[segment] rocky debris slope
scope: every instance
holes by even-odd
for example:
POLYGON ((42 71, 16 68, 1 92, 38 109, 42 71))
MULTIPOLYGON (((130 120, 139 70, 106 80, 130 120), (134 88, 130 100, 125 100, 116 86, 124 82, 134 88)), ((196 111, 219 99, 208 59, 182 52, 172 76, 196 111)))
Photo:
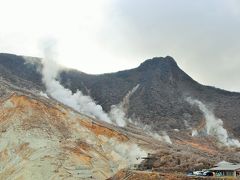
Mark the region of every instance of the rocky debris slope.
POLYGON ((211 168, 214 164, 223 160, 236 163, 240 162, 239 148, 229 148, 221 146, 218 146, 216 139, 210 138, 209 139, 205 138, 195 138, 183 136, 183 138, 178 138, 182 136, 180 133, 177 138, 173 140, 173 144, 169 147, 165 147, 157 149, 154 154, 150 154, 147 159, 146 157, 139 167, 140 170, 152 170, 158 172, 181 172, 183 173, 189 171, 206 169, 211 168))
MULTIPOLYGON (((124 127, 118 127, 83 115, 49 97, 45 93, 45 88, 41 81, 41 66, 40 59, 4 54, 0 54, 0 178, 5 179, 87 179, 105 179, 111 177, 121 169, 126 168, 142 170, 153 170, 157 172, 184 172, 188 170, 207 168, 220 161, 240 162, 239 148, 227 147, 223 146, 216 137, 205 135, 204 130, 208 123, 207 118, 215 118, 213 122, 220 122, 228 131, 230 136, 235 135, 235 139, 239 133, 237 117, 239 117, 239 93, 233 93, 210 87, 203 86, 194 81, 180 69, 171 57, 151 59, 143 63, 137 68, 112 74, 90 75, 72 70, 63 70, 58 78, 63 84, 74 92, 79 89, 85 94, 90 95, 103 106, 105 111, 109 111, 112 105, 120 106, 127 115, 129 123, 124 127), (196 101, 205 108, 214 109, 209 115, 204 114, 199 106, 190 103, 185 99, 190 96, 194 99, 201 100, 202 104, 196 101), (125 98, 134 88, 134 91, 125 103, 125 98), (194 130, 198 131, 198 136, 193 135, 194 130), (222 118, 223 123, 216 118, 222 118), (133 164, 142 163, 134 167, 133 164)), ((142 172, 142 177, 150 178, 153 174, 157 179, 159 174, 142 172)), ((137 172, 136 177, 141 174, 137 172)))
MULTIPOLYGON (((127 93, 137 86, 139 86, 135 93, 130 98, 127 113, 127 117, 141 124, 148 125, 157 132, 161 130, 169 130, 176 129, 185 130, 189 128, 196 128, 201 125, 204 116, 200 109, 196 106, 191 105, 186 99, 189 97, 200 101, 208 106, 213 110, 216 117, 222 119, 224 127, 228 130, 231 136, 239 137, 240 133, 240 121, 237 120, 240 118, 240 94, 226 91, 212 87, 200 85, 179 68, 174 59, 168 56, 164 58, 156 58, 150 59, 144 62, 137 68, 113 73, 97 75, 90 75, 75 70, 67 69, 62 70, 58 78, 65 87, 75 92, 79 89, 86 95, 90 95, 97 103, 101 105, 106 112, 110 111, 112 105, 117 105, 122 102, 127 93)), ((35 87, 44 91, 45 88, 41 81, 41 70, 42 66, 39 59, 19 56, 8 54, 0 54, 0 75, 14 84, 23 87, 35 87)))
POLYGON ((63 84, 74 91, 80 88, 83 92, 88 93, 100 104, 101 104, 106 111, 110 110, 111 106, 120 103, 125 95, 137 85, 139 86, 135 93, 131 96, 127 116, 142 124, 151 126, 153 130, 157 131, 164 130, 170 130, 174 129, 185 130, 190 127, 194 128, 199 126, 204 116, 200 109, 196 106, 191 105, 187 100, 188 97, 201 101, 212 109, 217 117, 222 119, 224 126, 229 130, 231 134, 238 137, 240 133, 239 129, 240 125, 240 121, 237 120, 240 118, 240 94, 226 91, 212 87, 202 85, 195 81, 179 68, 173 58, 169 57, 163 58, 155 58, 145 61, 138 67, 134 69, 109 74, 95 75, 89 75, 75 71, 64 71, 61 75, 61 79, 63 84))
POLYGON ((129 174, 122 173, 121 169, 129 168, 132 169, 138 169, 144 172, 135 171, 131 176, 135 178, 143 177, 147 179, 159 179, 159 177, 171 177, 167 174, 160 174, 164 172, 184 172, 191 169, 206 168, 221 160, 232 161, 239 161, 240 156, 237 149, 230 148, 219 146, 216 140, 203 138, 193 137, 188 132, 170 131, 168 133, 171 137, 172 145, 147 134, 140 128, 133 125, 121 128, 88 117, 78 113, 70 108, 50 98, 43 96, 35 89, 26 90, 13 85, 4 80, 0 80, 1 87, 0 108, 0 175, 1 179, 65 179, 105 179, 111 177, 124 177, 129 174), (154 170, 156 173, 145 172, 145 170, 154 170))
POLYGON ((100 123, 90 118, 80 114, 65 106, 47 98, 28 93, 24 93, 16 90, 14 92, 10 86, 7 90, 6 84, 0 88, 5 87, 5 93, 0 99, 0 179, 86 179, 105 179, 114 175, 118 170, 128 167, 132 164, 139 163, 137 157, 146 155, 145 151, 137 145, 127 136, 108 124, 100 123))

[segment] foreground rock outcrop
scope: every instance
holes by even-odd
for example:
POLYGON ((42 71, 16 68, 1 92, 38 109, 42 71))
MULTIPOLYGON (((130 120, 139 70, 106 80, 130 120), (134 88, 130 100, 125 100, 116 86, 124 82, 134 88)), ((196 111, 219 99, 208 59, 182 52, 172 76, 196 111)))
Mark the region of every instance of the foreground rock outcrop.
POLYGON ((31 95, 22 94, 18 91, 1 98, 0 105, 0 179, 76 179, 80 178, 97 179, 105 179, 114 175, 117 171, 130 165, 138 162, 137 157, 146 155, 145 151, 139 147, 124 134, 106 124, 101 124, 88 117, 80 114, 67 107, 66 107, 51 100, 31 95))

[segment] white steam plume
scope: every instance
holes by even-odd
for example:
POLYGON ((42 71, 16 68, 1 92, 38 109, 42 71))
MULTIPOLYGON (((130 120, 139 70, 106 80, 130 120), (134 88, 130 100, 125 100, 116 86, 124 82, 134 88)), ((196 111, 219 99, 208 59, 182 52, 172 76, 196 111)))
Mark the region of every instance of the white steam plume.
POLYGON ((42 76, 43 76, 42 80, 46 87, 47 93, 49 94, 55 99, 66 105, 70 106, 71 107, 77 111, 90 116, 95 117, 101 120, 106 122, 111 123, 111 121, 107 114, 103 111, 102 107, 94 102, 91 97, 83 95, 81 91, 78 90, 76 93, 72 93, 72 91, 63 87, 60 83, 60 82, 56 80, 59 70, 59 66, 53 61, 54 53, 52 50, 52 47, 46 47, 44 52, 45 56, 43 63, 42 76))
MULTIPOLYGON (((124 143, 117 142, 111 139, 111 140, 108 141, 108 143, 111 143, 114 148, 114 151, 121 156, 123 161, 126 161, 126 163, 124 166, 124 162, 122 168, 125 168, 135 164, 139 164, 142 160, 141 158, 143 157, 147 157, 147 153, 140 147, 136 144, 124 143)), ((122 164, 121 162, 120 164, 122 164)))
POLYGON ((162 135, 159 135, 159 134, 155 132, 156 133, 148 132, 147 134, 151 135, 154 139, 165 142, 171 144, 172 144, 172 142, 170 138, 166 132, 164 131, 162 131, 162 135))
POLYGON ((109 114, 111 118, 118 126, 123 127, 129 122, 131 122, 131 119, 126 117, 126 116, 128 109, 130 97, 133 95, 138 88, 139 86, 139 84, 138 84, 130 91, 127 94, 120 103, 116 105, 112 105, 109 114))
POLYGON ((198 131, 195 129, 193 129, 192 132, 192 137, 197 136, 198 136, 198 131))
POLYGON ((151 127, 152 126, 146 125, 144 125, 136 121, 133 123, 138 127, 139 127, 148 135, 159 141, 165 142, 171 144, 172 144, 171 138, 169 136, 166 131, 162 131, 159 133, 153 131, 151 127))
MULTIPOLYGON (((214 113, 207 108, 201 101, 192 99, 193 98, 188 97, 186 100, 192 105, 197 105, 204 115, 206 121, 206 125, 205 129, 207 134, 210 135, 215 136, 219 141, 225 145, 230 146, 240 147, 240 143, 237 139, 233 139, 229 137, 227 130, 223 127, 223 122, 222 120, 215 117, 214 113)), ((193 134, 196 135, 196 133, 193 134)))
POLYGON ((40 91, 39 95, 46 98, 49 98, 47 94, 41 91, 40 91))

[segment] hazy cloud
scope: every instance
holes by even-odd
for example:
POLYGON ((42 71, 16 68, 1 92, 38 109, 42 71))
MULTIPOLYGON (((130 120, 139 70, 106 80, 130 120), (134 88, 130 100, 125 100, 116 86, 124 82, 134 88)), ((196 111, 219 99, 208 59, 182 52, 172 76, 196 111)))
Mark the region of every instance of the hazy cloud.
POLYGON ((169 55, 174 57, 182 68, 194 78, 202 83, 216 86, 233 90, 240 90, 240 82, 238 78, 238 73, 240 66, 240 36, 237 35, 240 30, 240 5, 239 1, 233 0, 215 0, 209 1, 205 0, 199 1, 183 0, 185 1, 167 0, 132 0, 130 1, 119 1, 115 4, 115 8, 110 23, 106 25, 104 32, 106 33, 102 40, 105 45, 119 56, 123 56, 139 63, 142 60, 155 56, 164 56, 169 55))

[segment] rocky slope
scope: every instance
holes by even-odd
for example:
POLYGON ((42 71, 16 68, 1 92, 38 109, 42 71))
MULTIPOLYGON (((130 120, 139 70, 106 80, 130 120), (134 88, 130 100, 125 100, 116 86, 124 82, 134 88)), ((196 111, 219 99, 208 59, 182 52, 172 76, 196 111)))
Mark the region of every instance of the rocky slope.
POLYGON ((140 156, 146 156, 145 150, 137 145, 131 137, 112 126, 103 123, 78 113, 70 108, 58 103, 55 101, 41 96, 35 93, 27 92, 17 88, 13 89, 7 82, 0 81, 2 95, 0 99, 0 179, 105 179, 111 177, 119 170, 139 162, 136 158, 140 156))
MULTIPOLYGON (((171 57, 159 58, 148 60, 135 69, 110 74, 96 75, 90 75, 74 70, 62 70, 58 78, 63 84, 74 92, 79 89, 85 94, 91 95, 96 101, 102 105, 105 111, 110 111, 112 105, 128 105, 124 108, 128 117, 132 117, 132 122, 124 127, 120 127, 100 121, 82 114, 42 93, 46 90, 42 82, 41 70, 42 66, 39 59, 6 54, 0 54, 0 179, 88 179, 125 178, 130 175, 137 178, 142 177, 156 179, 167 177, 182 179, 182 174, 173 177, 161 172, 178 172, 183 173, 188 170, 207 168, 216 163, 223 160, 234 162, 240 162, 239 148, 224 146, 220 142, 218 136, 207 136, 203 133, 206 125, 213 119, 217 126, 223 126, 217 118, 222 118, 224 129, 237 140, 239 136, 239 112, 240 94, 201 85, 193 80, 178 67, 176 63, 171 57), (153 170, 157 173, 140 172, 133 170, 120 170, 124 168, 142 170, 153 170), (201 101, 188 102, 187 96, 201 101), (199 136, 192 136, 193 128, 198 131, 199 136), (160 133, 164 130, 169 136, 160 133), (208 107, 207 113, 202 112, 208 107), (151 125, 146 128, 141 125, 151 125), (129 93, 134 89, 134 93, 129 93)), ((226 140, 233 140, 228 136, 226 140)))
MULTIPOLYGON (((188 97, 199 100, 205 104, 214 111, 216 117, 221 118, 224 124, 231 134, 237 137, 240 135, 240 121, 237 120, 240 118, 240 93, 230 92, 212 87, 200 85, 179 68, 173 58, 169 57, 163 58, 154 58, 146 61, 138 67, 134 69, 109 74, 95 75, 90 75, 74 70, 62 70, 59 77, 63 85, 75 92, 79 89, 85 94, 90 95, 95 101, 101 105, 106 112, 110 111, 112 105, 116 105, 122 101, 125 95, 137 85, 140 86, 132 96, 128 106, 127 115, 141 124, 147 124, 151 126, 153 130, 157 131, 164 130, 171 130, 175 129, 184 130, 188 129, 189 127, 198 128, 201 124, 204 118, 203 114, 198 107, 190 104, 185 100, 188 97)), ((1 76, 6 78, 18 85, 25 87, 29 86, 44 90, 44 86, 41 81, 41 74, 39 70, 41 66, 39 59, 35 58, 29 58, 6 54, 0 54, 0 70, 1 76), (24 83, 26 81, 29 83, 24 83)))
POLYGON ((170 134, 172 140, 172 144, 157 140, 146 134, 139 128, 130 126, 123 128, 118 127, 90 118, 75 111, 51 99, 39 95, 39 92, 31 90, 28 91, 12 86, 5 81, 0 80, 1 92, 4 92, 0 98, 0 179, 104 179, 112 177, 115 179, 123 179, 130 175, 132 179, 137 178, 154 179, 165 178, 180 179, 185 177, 183 173, 188 170, 206 168, 219 161, 224 160, 235 162, 240 161, 239 149, 218 147, 215 139, 198 138, 192 137, 186 133, 174 132, 170 134), (125 171, 124 168, 131 169, 138 169, 141 171, 129 170, 125 171), (180 174, 172 175, 168 172, 179 172, 180 174), (153 170, 156 172, 152 173, 144 170, 153 170), (141 164, 134 167, 135 164, 141 163, 141 164))
POLYGON ((66 86, 74 91, 79 88, 86 93, 90 93, 93 98, 103 106, 106 111, 110 110, 111 105, 119 103, 127 93, 129 91, 139 83, 139 87, 131 98, 128 111, 128 116, 138 120, 140 123, 151 125, 153 129, 157 131, 162 130, 167 130, 178 129, 183 130, 189 127, 198 127, 204 117, 198 107, 190 105, 186 100, 187 96, 201 101, 209 106, 214 110, 215 115, 223 120, 225 126, 236 136, 240 136, 240 121, 237 120, 240 118, 240 94, 226 91, 212 87, 200 85, 179 68, 174 60, 170 57, 164 58, 154 58, 146 61, 136 68, 131 70, 123 71, 111 74, 96 75, 89 75, 77 72, 78 71, 66 71, 61 74, 62 83, 66 86))

